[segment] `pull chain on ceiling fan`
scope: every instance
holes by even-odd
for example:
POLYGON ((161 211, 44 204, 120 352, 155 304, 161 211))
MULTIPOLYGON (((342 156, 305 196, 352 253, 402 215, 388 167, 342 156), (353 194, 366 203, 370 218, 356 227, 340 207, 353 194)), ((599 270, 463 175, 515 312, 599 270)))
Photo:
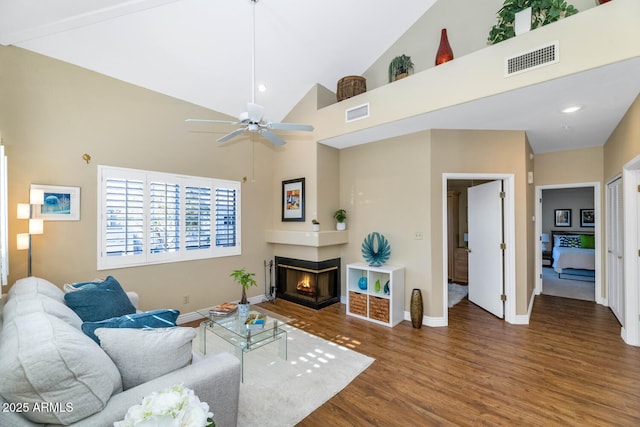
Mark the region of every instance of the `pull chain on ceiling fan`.
POLYGON ((196 122, 219 123, 238 125, 243 126, 218 139, 218 142, 226 142, 246 132, 256 133, 262 136, 275 145, 281 146, 286 143, 284 140, 270 130, 288 130, 313 131, 313 126, 304 124, 290 123, 267 122, 263 119, 264 107, 255 103, 255 73, 256 41, 255 8, 258 0, 249 0, 252 4, 252 66, 251 75, 252 85, 251 92, 252 98, 251 102, 247 103, 247 111, 240 114, 238 121, 229 121, 206 119, 186 119, 186 122, 196 122))

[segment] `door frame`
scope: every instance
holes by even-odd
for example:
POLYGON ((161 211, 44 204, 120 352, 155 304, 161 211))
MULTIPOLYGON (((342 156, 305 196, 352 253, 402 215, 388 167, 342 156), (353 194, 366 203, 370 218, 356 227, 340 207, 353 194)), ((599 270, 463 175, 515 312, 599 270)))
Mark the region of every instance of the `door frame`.
POLYGON ((504 310, 504 320, 509 323, 524 323, 516 317, 516 271, 515 264, 516 260, 515 253, 515 174, 465 173, 443 173, 442 178, 443 185, 442 190, 442 246, 443 260, 442 301, 444 326, 448 326, 448 278, 446 274, 448 264, 447 245, 448 226, 447 221, 447 189, 449 180, 503 180, 503 191, 505 192, 503 225, 506 248, 504 252, 504 283, 506 299, 504 310))
POLYGON ((602 212, 601 182, 585 182, 579 183, 548 185, 540 185, 535 187, 535 219, 535 260, 536 282, 534 291, 536 295, 540 295, 542 291, 542 249, 541 245, 542 227, 542 190, 549 189, 558 189, 581 188, 588 187, 593 188, 594 198, 594 214, 596 219, 594 228, 595 248, 595 302, 602 305, 607 305, 606 297, 603 293, 602 284, 602 228, 601 226, 603 217, 602 212))
POLYGON ((621 328, 621 337, 628 345, 640 346, 640 291, 639 287, 640 263, 639 248, 640 248, 638 219, 640 214, 638 186, 640 185, 640 155, 623 165, 622 179, 623 203, 623 228, 624 232, 623 267, 625 305, 625 326, 621 328))

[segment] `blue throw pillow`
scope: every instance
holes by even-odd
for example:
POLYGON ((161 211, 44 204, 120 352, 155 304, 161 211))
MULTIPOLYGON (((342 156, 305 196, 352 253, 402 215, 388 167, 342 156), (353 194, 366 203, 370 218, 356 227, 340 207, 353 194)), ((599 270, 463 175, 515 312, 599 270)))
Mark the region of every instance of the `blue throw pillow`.
POLYGON ((83 322, 92 321, 99 321, 128 314, 136 313, 136 310, 125 292, 115 278, 108 276, 103 282, 95 282, 90 286, 83 286, 77 291, 66 293, 64 297, 66 304, 81 318, 83 322))
POLYGON ((178 310, 168 309, 160 309, 146 312, 116 317, 96 322, 84 322, 82 325, 83 332, 99 344, 100 342, 98 338, 95 334, 95 330, 99 328, 163 328, 176 326, 176 321, 180 313, 178 310))

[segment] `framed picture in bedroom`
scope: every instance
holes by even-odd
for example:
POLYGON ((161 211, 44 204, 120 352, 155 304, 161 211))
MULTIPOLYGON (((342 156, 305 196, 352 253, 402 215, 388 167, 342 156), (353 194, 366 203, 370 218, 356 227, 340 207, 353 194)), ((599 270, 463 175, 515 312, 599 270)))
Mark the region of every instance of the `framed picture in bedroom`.
POLYGON ((580 226, 583 227, 594 227, 595 225, 595 220, 594 209, 580 209, 580 216, 581 222, 580 226))
POLYGON ((305 178, 298 178, 296 179, 282 181, 282 221, 294 221, 305 222, 305 178))
POLYGON ((555 227, 571 227, 571 209, 555 209, 554 213, 555 215, 555 219, 554 223, 555 227))

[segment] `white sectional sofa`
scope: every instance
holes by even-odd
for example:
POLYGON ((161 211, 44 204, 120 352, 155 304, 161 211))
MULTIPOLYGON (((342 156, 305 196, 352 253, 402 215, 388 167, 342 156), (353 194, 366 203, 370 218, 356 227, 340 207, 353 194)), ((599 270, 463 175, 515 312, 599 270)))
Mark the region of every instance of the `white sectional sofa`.
MULTIPOLYGON (((236 426, 240 380, 240 364, 237 358, 228 353, 206 358, 190 359, 191 341, 195 333, 192 328, 132 329, 96 329, 94 333, 104 339, 99 345, 82 331, 82 319, 65 304, 65 293, 57 286, 41 278, 31 277, 17 281, 11 288, 8 295, 0 301, 0 426, 9 427, 71 425, 92 427, 113 425, 115 421, 122 420, 130 407, 140 403, 145 396, 178 384, 193 390, 200 400, 208 403, 218 427, 236 426), (190 353, 185 357, 185 349, 190 353)), ((130 298, 137 307, 137 296, 129 293, 130 298)))

